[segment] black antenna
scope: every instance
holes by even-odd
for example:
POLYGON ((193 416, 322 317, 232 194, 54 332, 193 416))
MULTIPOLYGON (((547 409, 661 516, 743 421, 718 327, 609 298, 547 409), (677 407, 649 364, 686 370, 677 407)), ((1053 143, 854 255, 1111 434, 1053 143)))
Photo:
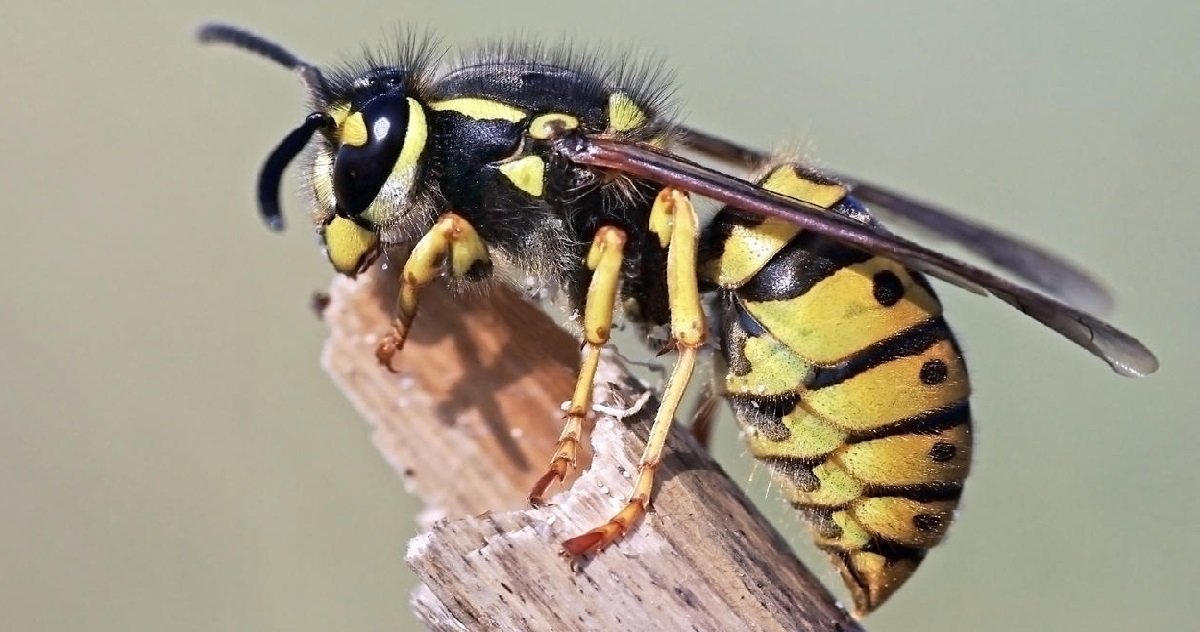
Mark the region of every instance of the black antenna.
MULTIPOLYGON (((289 133, 269 154, 260 171, 257 194, 260 213, 264 221, 271 230, 280 231, 285 227, 279 197, 279 190, 284 170, 288 165, 304 148, 316 130, 333 127, 333 119, 325 112, 316 112, 307 116, 302 124, 289 133)), ((224 24, 215 23, 202 26, 196 34, 202 43, 216 43, 227 44, 257 54, 298 73, 308 89, 323 99, 327 99, 328 89, 324 76, 318 68, 304 61, 280 45, 240 28, 224 24)))
POLYGON ((202 25, 196 34, 201 43, 216 43, 227 44, 257 54, 298 73, 306 87, 324 97, 328 94, 327 84, 320 69, 301 59, 280 45, 248 31, 231 25, 216 23, 202 25))
POLYGON ((332 126, 334 120, 327 114, 318 112, 308 115, 303 123, 287 135, 268 156, 261 169, 258 184, 258 203, 263 220, 271 230, 280 231, 284 228, 284 224, 279 197, 280 182, 285 168, 303 149, 315 131, 324 127, 332 126))

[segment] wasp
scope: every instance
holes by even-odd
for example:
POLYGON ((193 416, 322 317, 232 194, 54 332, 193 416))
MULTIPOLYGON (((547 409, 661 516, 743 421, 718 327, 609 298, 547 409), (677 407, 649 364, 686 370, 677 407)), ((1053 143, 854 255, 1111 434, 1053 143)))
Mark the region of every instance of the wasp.
POLYGON ((928 550, 943 540, 962 492, 972 449, 969 381, 963 355, 927 277, 997 297, 1101 359, 1120 375, 1141 376, 1157 370, 1157 359, 1142 343, 1088 313, 1106 310, 1111 298, 1087 273, 1037 247, 880 186, 814 170, 799 161, 752 150, 678 123, 667 106, 668 81, 651 70, 533 46, 492 46, 444 65, 432 44, 411 37, 391 55, 368 55, 358 63, 321 70, 271 41, 236 27, 212 23, 199 29, 199 40, 246 49, 297 73, 307 90, 311 113, 269 153, 258 179, 258 206, 269 228, 283 228, 279 189, 285 168, 307 149, 303 176, 318 234, 334 270, 350 277, 363 272, 388 246, 407 246, 392 327, 375 350, 380 363, 391 371, 417 314, 422 288, 438 280, 460 284, 534 276, 557 290, 581 322, 582 349, 578 379, 555 450, 528 497, 535 505, 577 463, 601 350, 608 342, 617 314, 649 331, 669 331, 666 349, 676 353, 628 501, 609 521, 561 544, 571 558, 597 553, 616 541, 647 511, 668 433, 703 350, 714 349, 713 391, 697 416, 704 426, 718 396, 728 400, 756 458, 766 463, 846 582, 859 616, 873 611, 912 575, 928 550), (890 233, 868 210, 867 203, 965 247, 1029 287, 890 233), (703 226, 691 201, 693 194, 725 205, 703 226), (713 162, 758 174, 750 181, 711 166, 713 162))

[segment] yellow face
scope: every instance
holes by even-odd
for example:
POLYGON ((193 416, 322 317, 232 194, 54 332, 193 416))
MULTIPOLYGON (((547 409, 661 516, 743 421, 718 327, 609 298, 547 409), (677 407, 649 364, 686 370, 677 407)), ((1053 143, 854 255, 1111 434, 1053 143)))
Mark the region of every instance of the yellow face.
POLYGON ((329 223, 325 225, 322 236, 329 261, 338 272, 350 276, 354 276, 363 270, 373 259, 379 245, 379 237, 375 231, 363 227, 352 220, 339 216, 333 216, 329 223))
POLYGON ((416 100, 400 95, 379 96, 358 108, 349 103, 337 104, 328 112, 334 123, 335 151, 319 150, 315 156, 311 182, 319 211, 320 232, 329 261, 339 273, 353 276, 361 272, 373 261, 381 245, 380 231, 401 221, 410 205, 428 135, 428 130, 424 109, 416 100))

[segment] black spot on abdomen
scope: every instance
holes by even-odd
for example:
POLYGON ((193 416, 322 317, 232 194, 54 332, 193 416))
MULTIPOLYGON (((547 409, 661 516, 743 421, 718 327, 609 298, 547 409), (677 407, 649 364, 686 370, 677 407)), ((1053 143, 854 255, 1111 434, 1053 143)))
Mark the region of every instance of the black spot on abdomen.
POLYGON ((944 360, 938 359, 932 359, 923 363, 919 372, 919 378, 923 384, 930 385, 935 385, 940 384, 946 380, 948 376, 948 367, 944 360))
POLYGON ((881 305, 885 307, 891 307, 900 301, 904 295, 904 287, 900 278, 892 270, 884 270, 877 273, 873 276, 873 286, 872 290, 875 300, 881 305))

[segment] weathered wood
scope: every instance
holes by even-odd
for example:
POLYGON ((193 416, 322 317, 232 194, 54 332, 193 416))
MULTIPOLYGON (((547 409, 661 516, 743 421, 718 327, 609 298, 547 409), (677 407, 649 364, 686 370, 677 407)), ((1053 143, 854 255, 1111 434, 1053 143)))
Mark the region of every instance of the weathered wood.
MULTIPOLYGON (((560 541, 603 522, 620 506, 631 487, 656 400, 623 421, 600 416, 591 435, 591 466, 569 489, 551 497, 551 507, 528 509, 525 497, 550 456, 561 422, 560 402, 569 396, 574 378, 577 342, 538 310, 504 288, 465 300, 433 287, 423 295, 422 309, 396 376, 379 369, 372 352, 379 333, 387 330, 389 288, 379 288, 376 276, 335 282, 324 317, 331 330, 323 358, 325 367, 373 428, 375 444, 427 508, 422 521, 429 530, 410 542, 407 561, 423 582, 412 598, 416 614, 433 630, 860 630, 796 559, 783 541, 707 454, 684 431, 673 434, 658 481, 653 511, 620 542, 574 571, 558 553, 560 541)), ((596 402, 627 408, 646 391, 610 355, 604 359, 596 391, 596 402)))

